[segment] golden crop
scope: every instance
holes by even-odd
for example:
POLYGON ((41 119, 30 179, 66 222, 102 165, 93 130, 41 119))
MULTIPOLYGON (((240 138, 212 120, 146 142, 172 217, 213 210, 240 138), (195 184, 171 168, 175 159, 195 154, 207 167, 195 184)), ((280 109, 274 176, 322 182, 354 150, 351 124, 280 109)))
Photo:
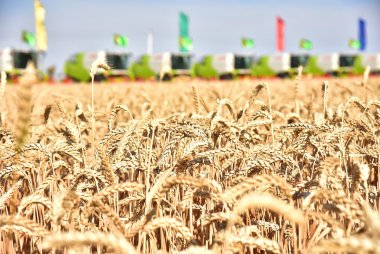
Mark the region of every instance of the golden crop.
POLYGON ((91 87, 86 85, 39 85, 30 72, 19 85, 2 85, 0 141, 0 252, 5 253, 299 253, 380 253, 380 218, 378 214, 379 200, 380 102, 376 96, 379 92, 379 78, 362 78, 330 79, 326 82, 321 79, 270 80, 265 83, 257 80, 246 80, 227 82, 180 81, 171 83, 94 84, 92 97, 91 87))

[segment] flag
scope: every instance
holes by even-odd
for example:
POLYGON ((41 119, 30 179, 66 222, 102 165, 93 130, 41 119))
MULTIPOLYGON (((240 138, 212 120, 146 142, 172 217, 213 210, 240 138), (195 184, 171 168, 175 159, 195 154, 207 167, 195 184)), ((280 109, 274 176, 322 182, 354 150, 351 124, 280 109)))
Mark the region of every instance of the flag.
POLYGON ((191 38, 189 37, 180 37, 179 39, 180 51, 183 52, 187 52, 192 50, 193 48, 193 43, 191 38))
POLYGON ((193 42, 189 34, 189 19, 187 15, 183 12, 180 12, 179 17, 179 48, 181 52, 186 52, 190 51, 193 47, 193 42))
POLYGON ((364 19, 360 18, 359 20, 358 27, 359 25, 358 39, 360 43, 360 50, 363 51, 366 49, 367 40, 366 39, 366 21, 364 19))
POLYGON ((25 30, 23 31, 22 32, 22 41, 24 42, 31 47, 34 47, 36 45, 36 41, 35 34, 31 32, 25 30))
POLYGON ((247 48, 253 48, 254 46, 254 40, 250 38, 242 38, 241 41, 242 47, 247 48))
POLYGON ((301 39, 300 42, 300 48, 307 50, 311 50, 313 47, 313 45, 311 41, 306 39, 301 39))
POLYGON ((361 47, 361 42, 358 40, 354 39, 350 39, 348 45, 349 43, 349 47, 355 49, 360 49, 361 47))
POLYGON ((39 0, 35 0, 34 2, 35 14, 36 38, 37 46, 38 51, 39 50, 46 51, 48 47, 47 44, 47 34, 44 22, 45 20, 45 16, 46 12, 44 7, 39 0))
POLYGON ((284 20, 280 17, 277 17, 277 50, 279 51, 283 51, 284 49, 284 28, 285 24, 284 20))
POLYGON ((113 38, 115 45, 122 47, 127 47, 128 45, 128 38, 126 36, 118 34, 114 34, 113 38))
POLYGON ((180 33, 180 37, 189 37, 189 31, 188 27, 189 25, 189 21, 188 17, 185 13, 181 12, 180 13, 179 19, 180 33))

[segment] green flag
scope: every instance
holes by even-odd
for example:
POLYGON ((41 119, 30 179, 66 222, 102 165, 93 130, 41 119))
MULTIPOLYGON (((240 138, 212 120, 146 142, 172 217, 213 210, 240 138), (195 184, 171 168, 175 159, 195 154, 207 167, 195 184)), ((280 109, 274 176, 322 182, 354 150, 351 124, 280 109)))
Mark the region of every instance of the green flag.
POLYGON ((36 44, 36 39, 35 34, 24 30, 23 32, 22 30, 22 41, 28 44, 29 46, 34 47, 36 44))
POLYGON ((350 39, 349 42, 349 47, 355 49, 359 49, 361 48, 361 44, 359 40, 354 39, 350 39))
POLYGON ((180 12, 179 17, 179 50, 182 52, 186 52, 190 51, 193 47, 193 42, 189 34, 189 19, 187 15, 183 12, 180 12))
POLYGON ((179 42, 181 52, 187 52, 192 50, 193 48, 193 43, 191 38, 187 37, 180 37, 179 42))
POLYGON ((254 40, 250 38, 242 38, 241 41, 242 46, 245 48, 253 48, 254 46, 254 40))
POLYGON ((179 19, 180 31, 180 37, 188 37, 189 35, 189 28, 188 30, 189 25, 189 21, 188 17, 185 13, 181 12, 180 13, 179 19))
POLYGON ((300 45, 300 48, 307 50, 311 50, 313 47, 313 45, 311 41, 306 39, 301 39, 300 42, 299 47, 300 45))
POLYGON ((115 34, 113 38, 115 45, 122 47, 127 47, 128 45, 128 38, 126 36, 118 34, 115 34))

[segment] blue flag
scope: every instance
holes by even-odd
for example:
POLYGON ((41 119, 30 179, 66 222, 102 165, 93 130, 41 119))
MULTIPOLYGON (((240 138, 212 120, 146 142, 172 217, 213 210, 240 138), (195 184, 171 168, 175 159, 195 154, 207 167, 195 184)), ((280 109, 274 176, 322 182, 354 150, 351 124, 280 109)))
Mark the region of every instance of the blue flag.
POLYGON ((359 32, 358 37, 360 44, 360 50, 363 51, 366 49, 367 40, 366 39, 366 23, 364 19, 360 18, 359 21, 359 32))

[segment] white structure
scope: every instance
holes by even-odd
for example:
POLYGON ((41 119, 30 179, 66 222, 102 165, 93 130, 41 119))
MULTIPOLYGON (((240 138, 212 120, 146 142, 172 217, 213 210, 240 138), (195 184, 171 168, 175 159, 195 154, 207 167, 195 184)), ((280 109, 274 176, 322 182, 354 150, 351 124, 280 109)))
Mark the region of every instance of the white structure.
POLYGON ((157 53, 150 55, 149 61, 149 65, 152 70, 157 74, 162 75, 168 74, 169 75, 190 75, 191 61, 192 55, 185 53, 175 53, 165 52, 163 53, 157 53))
POLYGON ((27 63, 32 60, 34 64, 37 69, 39 68, 39 56, 38 51, 32 50, 19 50, 8 48, 4 48, 6 49, 0 49, 0 71, 10 72, 14 71, 18 72, 17 71, 21 72, 26 69, 27 63))
POLYGON ((268 63, 271 68, 272 69, 277 73, 285 73, 289 72, 290 68, 290 54, 288 53, 279 53, 277 54, 271 55, 270 54, 268 63))
POLYGON ((328 73, 334 72, 338 70, 339 68, 339 54, 337 53, 331 53, 327 54, 321 54, 317 56, 317 64, 320 69, 325 72, 328 73))
MULTIPOLYGON (((84 53, 83 60, 83 64, 86 69, 90 69, 92 64, 95 60, 99 58, 101 60, 105 62, 111 67, 112 75, 124 75, 126 70, 129 66, 129 60, 131 56, 131 54, 126 52, 114 52, 102 51, 98 51, 96 52, 92 52, 84 53)), ((76 59, 76 58, 75 54, 72 58, 72 59, 76 59)), ((104 70, 100 69, 99 72, 104 72, 104 70)))
POLYGON ((234 73, 241 75, 243 75, 250 74, 254 59, 254 55, 252 54, 241 54, 229 53, 225 53, 223 54, 216 54, 212 55, 212 67, 221 75, 226 75, 234 73))
POLYGON ((372 72, 380 72, 380 54, 364 54, 362 57, 362 64, 364 67, 368 66, 370 67, 372 72))

